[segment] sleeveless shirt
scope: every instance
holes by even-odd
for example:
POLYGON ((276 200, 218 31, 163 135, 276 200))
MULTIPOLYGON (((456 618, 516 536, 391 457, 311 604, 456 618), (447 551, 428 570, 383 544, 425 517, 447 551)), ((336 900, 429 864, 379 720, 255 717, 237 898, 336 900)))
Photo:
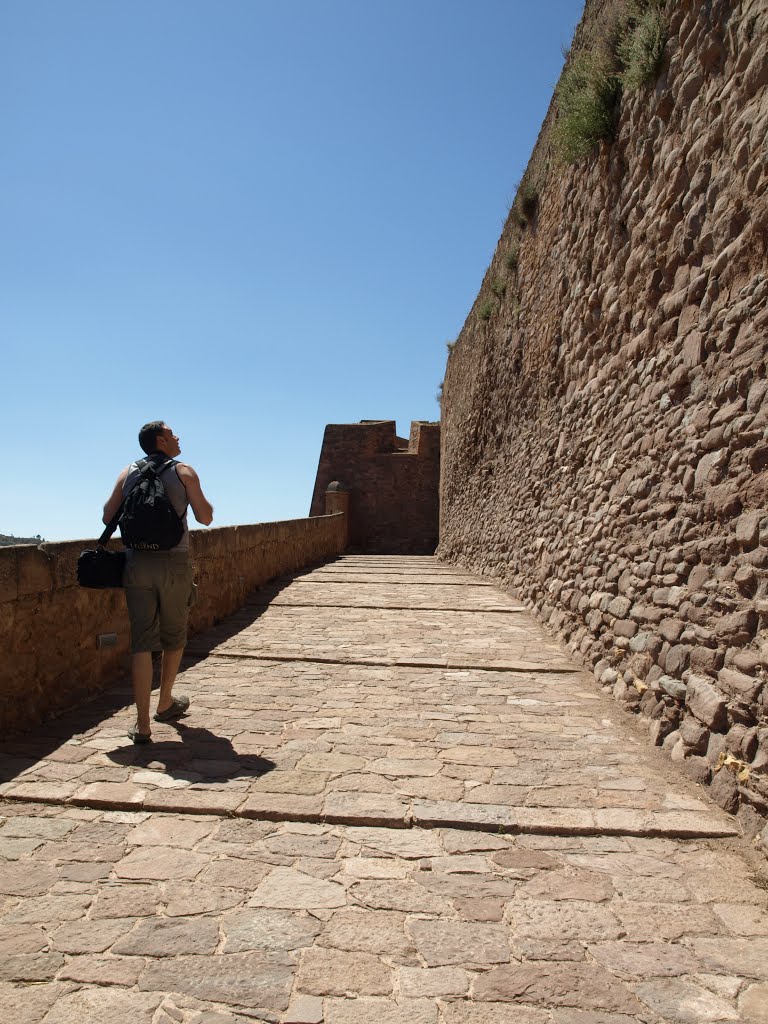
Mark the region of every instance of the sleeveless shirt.
MULTIPOLYGON (((169 550, 176 551, 184 551, 189 549, 189 533, 187 517, 188 500, 186 490, 176 471, 176 465, 160 472, 160 476, 167 494, 174 508, 182 521, 184 532, 178 544, 169 550)), ((136 462, 132 462, 122 488, 124 498, 137 482, 140 470, 136 462)))

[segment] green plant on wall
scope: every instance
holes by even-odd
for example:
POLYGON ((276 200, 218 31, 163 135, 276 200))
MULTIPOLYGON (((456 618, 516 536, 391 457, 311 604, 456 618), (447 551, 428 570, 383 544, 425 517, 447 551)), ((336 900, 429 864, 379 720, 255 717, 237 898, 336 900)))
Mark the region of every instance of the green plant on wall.
POLYGON ((635 91, 652 82, 658 77, 666 41, 666 22, 663 11, 663 3, 658 0, 635 0, 629 4, 627 18, 617 44, 617 54, 623 68, 619 76, 624 90, 628 92, 635 91))
POLYGON ((490 320, 496 309, 496 302, 492 299, 488 298, 481 303, 478 309, 478 315, 479 319, 486 321, 490 320))
POLYGON ((557 88, 558 116, 553 128, 554 151, 562 162, 574 162, 590 153, 598 142, 613 139, 622 91, 634 91, 655 80, 661 67, 666 39, 666 22, 663 10, 665 0, 626 0, 623 11, 603 27, 602 35, 591 48, 577 53, 562 75, 557 88))
POLYGON ((557 89, 558 117, 553 127, 553 141, 556 153, 565 162, 574 162, 589 153, 599 141, 612 139, 615 127, 616 109, 621 87, 610 52, 600 47, 578 53, 570 66, 564 71, 557 89))
POLYGON ((513 271, 517 270, 519 258, 519 246, 517 243, 513 243, 508 252, 505 259, 505 263, 508 270, 513 271))
POLYGON ((503 298, 506 291, 506 285, 500 278, 494 278, 491 283, 491 289, 494 294, 500 300, 503 298))

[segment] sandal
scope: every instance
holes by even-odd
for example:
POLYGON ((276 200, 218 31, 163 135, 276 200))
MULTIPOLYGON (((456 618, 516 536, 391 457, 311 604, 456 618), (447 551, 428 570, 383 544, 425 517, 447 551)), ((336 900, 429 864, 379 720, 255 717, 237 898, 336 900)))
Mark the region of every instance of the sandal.
POLYGON ((139 745, 149 744, 151 741, 151 733, 142 733, 138 730, 138 726, 136 725, 130 727, 127 734, 134 744, 139 745))
POLYGON ((189 697, 182 696, 177 698, 173 698, 170 706, 163 711, 155 713, 154 720, 160 722, 165 722, 173 720, 180 717, 188 710, 190 703, 189 697))

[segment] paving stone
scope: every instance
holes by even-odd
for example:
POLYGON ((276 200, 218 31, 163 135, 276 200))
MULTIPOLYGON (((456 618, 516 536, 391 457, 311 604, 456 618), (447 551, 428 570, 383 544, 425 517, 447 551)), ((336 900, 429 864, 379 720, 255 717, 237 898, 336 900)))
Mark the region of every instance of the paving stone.
POLYGON ((307 796, 299 796, 269 792, 250 794, 238 807, 238 813, 246 817, 260 818, 277 821, 288 820, 321 821, 324 799, 323 795, 307 796))
POLYGON ((470 897, 470 898, 453 899, 453 905, 460 918, 467 921, 490 922, 496 922, 501 921, 503 917, 505 904, 502 900, 470 897))
POLYGON ((71 831, 76 827, 76 822, 61 818, 46 818, 32 817, 22 814, 6 821, 0 834, 4 837, 37 837, 51 840, 61 838, 71 831))
POLYGON ((168 918, 185 918, 197 913, 214 913, 219 910, 227 910, 234 906, 239 906, 243 901, 244 895, 241 889, 223 889, 219 887, 195 882, 175 882, 166 886, 166 901, 165 911, 168 918))
POLYGON ((343 861, 343 873, 353 879, 376 879, 405 878, 409 871, 410 866, 408 862, 393 858, 354 857, 343 861))
POLYGON ((336 883, 316 878, 290 868, 274 868, 266 878, 259 884, 248 903, 249 906, 257 906, 280 909, 301 909, 336 908, 347 904, 346 890, 336 883))
POLYGON ((333 753, 327 754, 306 754, 297 764, 297 771, 313 771, 333 774, 358 771, 365 763, 365 759, 354 755, 333 753))
POLYGON ((323 819, 329 822, 336 823, 379 825, 403 826, 409 809, 409 802, 388 794, 332 792, 328 794, 323 805, 323 819))
POLYGON ((286 911, 258 909, 236 910, 223 915, 219 921, 225 937, 223 953, 241 952, 249 950, 296 950, 310 945, 323 928, 322 923, 305 913, 291 913, 286 911))
POLYGON ((264 839, 263 847, 270 852, 290 857, 311 856, 317 858, 334 858, 339 850, 341 842, 338 837, 331 835, 306 835, 285 833, 281 835, 273 835, 264 839))
POLYGON ((27 863, 13 863, 9 864, 0 864, 0 893, 9 895, 24 896, 33 896, 45 894, 54 885, 58 878, 58 874, 55 869, 45 866, 33 866, 27 863))
POLYGON ((139 988, 143 991, 166 993, 180 993, 202 1000, 252 1008, 268 1007, 274 1010, 287 1009, 295 968, 283 953, 250 952, 250 953, 184 957, 149 962, 139 979, 139 988))
POLYGON ((546 1006, 567 1006, 585 1009, 602 1009, 632 1014, 637 1014, 642 1008, 629 989, 602 968, 591 964, 563 964, 539 962, 520 966, 506 966, 493 969, 477 978, 474 985, 474 999, 480 1001, 510 1002, 515 1001, 546 1006))
POLYGON ((547 939, 593 941, 604 939, 616 939, 624 935, 624 929, 610 910, 592 902, 572 900, 565 901, 528 900, 514 898, 507 906, 506 915, 515 938, 547 939))
POLYGON ((712 909, 732 933, 742 936, 768 936, 768 913, 761 908, 740 903, 732 904, 713 904, 712 909))
POLYGON ((414 952, 414 945, 405 932, 405 915, 394 912, 381 910, 373 912, 354 907, 335 911, 319 937, 318 944, 343 950, 367 952, 375 955, 406 957, 414 952))
POLYGON ((150 916, 156 913, 161 894, 158 886, 127 882, 100 887, 90 913, 90 919, 138 917, 150 916))
POLYGON ((291 1001, 288 1009, 282 1018, 282 1024, 323 1024, 324 1015, 322 998, 310 996, 300 996, 291 1001))
POLYGON ((708 907, 692 904, 674 904, 670 905, 617 901, 612 902, 611 908, 621 922, 628 938, 633 941, 651 941, 658 939, 676 940, 684 936, 700 934, 716 934, 720 929, 717 920, 708 907))
POLYGON ((719 1021, 738 1020, 740 1016, 729 1003, 717 995, 681 979, 659 979, 635 985, 635 991, 641 1000, 652 1009, 667 1019, 682 1024, 702 1024, 719 1021))
POLYGON ((491 860, 497 866, 506 870, 530 870, 553 869, 559 866, 560 862, 544 852, 517 847, 507 847, 493 854, 491 860))
MULTIPOLYGON (((548 1012, 517 1005, 507 1005, 500 1003, 486 1005, 458 1001, 456 1002, 441 1002, 441 1012, 445 1024, 548 1024, 552 1018, 548 1012)), ((628 1022, 631 1018, 623 1018, 628 1022)), ((605 1024, 611 1024, 606 1019, 605 1024)), ((595 1021, 591 1024, 600 1024, 595 1021)))
POLYGON ((437 1005, 431 1000, 402 1000, 397 1003, 390 1000, 361 998, 355 999, 342 999, 330 998, 325 1000, 326 1017, 324 1024, 438 1024, 437 1005))
POLYGON ((122 935, 129 931, 133 924, 131 919, 103 920, 96 921, 84 920, 63 924, 51 934, 51 943, 54 949, 73 954, 105 952, 122 935))
POLYGON ((414 881, 407 880, 368 880, 352 885, 348 891, 350 901, 371 909, 395 910, 403 912, 433 914, 450 913, 451 905, 446 899, 432 893, 414 881))
POLYGON ((393 988, 392 970, 380 959, 372 954, 361 952, 352 952, 320 947, 314 947, 304 952, 296 980, 297 991, 317 995, 344 995, 348 993, 358 995, 386 995, 391 993, 393 988))
POLYGON ((426 832, 417 829, 399 830, 361 827, 355 829, 354 837, 356 842, 365 847, 386 853, 392 856, 408 859, 417 859, 442 855, 443 849, 439 834, 435 832, 426 832))
POLYGON ((114 988, 82 988, 77 991, 61 996, 45 1019, 45 1024, 102 1024, 106 1021, 130 1021, 136 1024, 151 1024, 154 1013, 160 1002, 159 995, 147 995, 135 992, 124 992, 114 988))
POLYGON ((129 934, 125 934, 113 945, 113 952, 118 955, 164 957, 191 954, 213 953, 218 945, 219 939, 218 922, 209 918, 177 918, 167 919, 154 917, 140 920, 129 934))
POLYGON ((272 869, 269 865, 254 861, 231 858, 223 858, 211 862, 198 877, 197 881, 202 886, 208 886, 243 889, 252 892, 269 873, 272 869))
POLYGON ((273 771, 258 779, 253 788, 259 792, 279 793, 292 795, 305 796, 317 794, 323 792, 328 779, 327 773, 292 770, 273 771))
POLYGON ((759 1024, 768 1024, 768 984, 763 983, 749 985, 742 994, 738 1002, 739 1012, 745 1020, 759 1024))
POLYGON ((52 981, 64 962, 64 956, 60 953, 19 953, 4 956, 0 961, 0 981, 7 982, 33 982, 52 981))
POLYGON ((703 970, 712 972, 739 975, 761 981, 765 979, 768 956, 768 938, 757 937, 753 938, 736 938, 728 936, 719 936, 714 938, 692 937, 687 943, 701 962, 703 970))
POLYGON ((550 871, 528 882, 523 883, 517 891, 521 898, 547 897, 551 900, 574 900, 600 902, 610 899, 614 894, 614 890, 609 880, 603 875, 574 871, 569 872, 550 871))
POLYGON ((0 832, 0 858, 4 861, 15 861, 31 853, 42 845, 45 840, 38 838, 4 838, 0 832))
POLYGON ((685 946, 664 942, 635 943, 623 941, 613 941, 589 945, 588 949, 591 956, 610 971, 619 972, 641 978, 652 977, 669 977, 695 973, 699 966, 698 961, 685 946))
POLYGON ((146 790, 131 783, 95 782, 78 788, 71 798, 73 803, 85 806, 124 809, 140 808, 146 794, 146 790))
POLYGON ((47 948, 47 938, 40 925, 8 925, 0 918, 0 955, 30 953, 37 953, 47 948))
POLYGON ((123 958, 112 956, 105 958, 97 956, 71 956, 59 973, 59 980, 69 980, 84 984, 134 986, 144 966, 144 960, 137 957, 123 958))
POLYGON ((243 794, 205 790, 192 790, 187 788, 182 790, 147 791, 143 801, 144 810, 184 813, 228 814, 234 812, 243 802, 243 794))
POLYGON ((506 963, 510 960, 509 932, 506 926, 493 924, 471 923, 456 921, 427 921, 419 919, 410 919, 407 926, 420 954, 428 966, 437 966, 457 964, 475 964, 484 965, 506 963))
POLYGON ((27 897, 18 905, 6 913, 3 920, 5 925, 15 925, 24 923, 43 924, 77 920, 83 917, 93 898, 92 895, 71 894, 58 896, 27 897))
POLYGON ((402 967, 399 969, 400 991, 403 996, 415 998, 434 997, 464 996, 468 993, 471 977, 465 970, 455 967, 436 967, 430 968, 412 967, 402 967))
POLYGON ((153 846, 136 848, 115 865, 115 872, 118 877, 132 879, 149 879, 164 880, 169 878, 194 879, 209 863, 211 858, 189 851, 181 856, 176 848, 153 846))
POLYGON ((190 850, 201 840, 213 832, 217 823, 215 819, 204 820, 174 817, 167 815, 154 815, 143 822, 129 832, 125 840, 129 846, 138 845, 144 846, 179 847, 190 850))
POLYGON ((3 1019, 13 1024, 38 1024, 66 989, 57 983, 18 986, 0 981, 0 1010, 3 1015, 3 1019))

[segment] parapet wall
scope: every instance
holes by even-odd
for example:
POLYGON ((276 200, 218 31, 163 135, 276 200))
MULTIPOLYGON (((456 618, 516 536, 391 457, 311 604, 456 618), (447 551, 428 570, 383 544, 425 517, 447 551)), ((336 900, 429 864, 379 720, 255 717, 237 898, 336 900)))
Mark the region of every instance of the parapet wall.
MULTIPOLYGON (((768 353, 768 3, 764 0, 667 2, 668 35, 661 76, 638 92, 622 97, 616 139, 573 166, 552 162, 547 132, 558 112, 555 99, 529 168, 535 188, 526 219, 510 216, 481 290, 448 361, 442 407, 441 557, 498 579, 526 601, 621 700, 647 717, 651 735, 754 834, 768 812, 768 353)), ((587 0, 587 27, 604 5, 587 0)), ((582 23, 575 46, 584 45, 588 34, 582 23)))
POLYGON ((440 427, 437 423, 412 422, 409 441, 397 437, 395 421, 364 421, 357 424, 330 424, 325 429, 312 501, 310 516, 321 515, 325 509, 325 492, 330 482, 339 481, 350 491, 349 508, 350 550, 356 552, 402 554, 433 554, 438 543, 440 427))
MULTIPOLYGON (((0 733, 26 728, 101 691, 107 683, 128 670, 129 626, 122 590, 85 590, 76 585, 75 566, 80 552, 94 541, 72 542, 0 548, 0 713, 0 733), (117 645, 98 649, 97 635, 117 633, 117 645)), ((190 632, 202 631, 240 607, 250 591, 273 577, 334 556, 344 551, 345 526, 343 514, 316 518, 222 528, 191 532, 192 556, 199 590, 190 618, 190 632)), ((109 545, 118 551, 121 546, 116 540, 109 545)))

